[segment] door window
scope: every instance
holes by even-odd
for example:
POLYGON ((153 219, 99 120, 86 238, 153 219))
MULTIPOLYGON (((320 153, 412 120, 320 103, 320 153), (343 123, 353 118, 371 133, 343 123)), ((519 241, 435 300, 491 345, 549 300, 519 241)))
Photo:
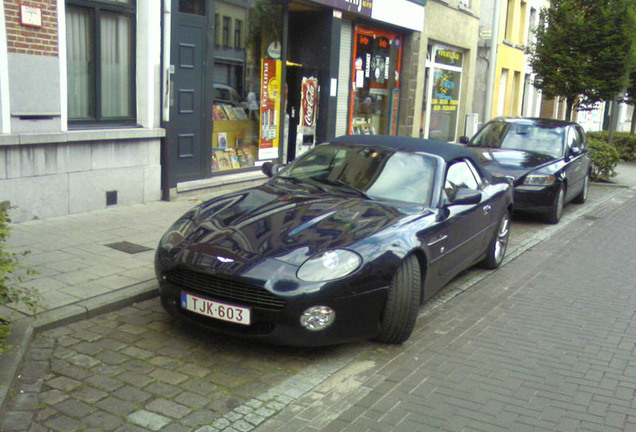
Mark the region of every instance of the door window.
POLYGON ((452 198, 459 188, 466 188, 474 190, 479 190, 479 183, 474 174, 473 171, 466 161, 459 161, 451 165, 448 169, 445 183, 444 190, 448 198, 452 198))

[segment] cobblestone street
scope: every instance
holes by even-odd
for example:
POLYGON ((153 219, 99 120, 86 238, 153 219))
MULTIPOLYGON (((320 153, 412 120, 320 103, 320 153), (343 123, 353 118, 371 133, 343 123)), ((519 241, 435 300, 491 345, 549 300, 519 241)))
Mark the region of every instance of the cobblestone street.
MULTIPOLYGON (((450 431, 490 429, 464 429, 476 418, 471 413, 463 423, 448 422, 456 410, 480 411, 477 399, 484 389, 505 388, 494 393, 511 396, 518 389, 520 401, 528 395, 518 376, 514 352, 526 353, 514 344, 527 337, 534 338, 535 332, 518 336, 512 331, 513 344, 506 348, 500 336, 484 334, 480 329, 488 329, 484 316, 501 323, 501 312, 518 308, 515 298, 526 303, 531 299, 511 296, 510 286, 530 279, 541 263, 552 260, 541 249, 555 237, 570 224, 580 231, 600 220, 589 211, 617 205, 630 190, 596 187, 592 191, 589 205, 566 207, 563 223, 554 227, 524 216, 515 219, 507 264, 495 273, 476 268, 464 273, 422 309, 414 336, 404 345, 394 346, 365 342, 315 349, 290 348, 256 344, 183 327, 164 312, 157 297, 115 311, 38 333, 27 351, 0 423, 1 431, 77 431, 81 430, 132 431, 288 431, 347 430, 389 430, 422 409, 433 414, 399 430, 442 430, 436 427, 442 423, 450 431), (484 355, 482 349, 502 346, 503 353, 484 355), (539 254, 540 260, 521 261, 529 253, 539 254), (479 392, 463 400, 461 394, 472 389, 479 392), (477 346, 477 353, 462 350, 477 346)), ((487 407, 518 419, 540 415, 520 402, 504 410, 497 396, 487 407)), ((526 349, 553 350, 555 341, 530 341, 526 349)), ((604 383, 611 383, 597 367, 576 374, 594 374, 604 383)), ((569 383, 565 398, 577 398, 578 383, 569 383)), ((530 375, 559 378, 545 366, 530 375)), ((524 430, 552 430, 540 422, 524 430)), ((486 424, 500 427, 498 414, 486 424)), ((518 318, 533 316, 532 310, 522 311, 518 318)), ((608 416, 606 431, 619 431, 609 427, 613 417, 608 416)), ((623 384, 613 387, 613 392, 627 390, 623 384)), ((601 410, 604 405, 595 402, 590 409, 601 410)), ((545 319, 559 318, 559 310, 545 319)), ((568 356, 567 367, 577 367, 568 356)), ((550 328, 551 321, 536 328, 550 328)), ((599 349, 595 341, 587 349, 599 349)), ((604 314, 603 309, 594 309, 594 314, 604 314)), ((558 263, 545 268, 558 270, 558 263)))

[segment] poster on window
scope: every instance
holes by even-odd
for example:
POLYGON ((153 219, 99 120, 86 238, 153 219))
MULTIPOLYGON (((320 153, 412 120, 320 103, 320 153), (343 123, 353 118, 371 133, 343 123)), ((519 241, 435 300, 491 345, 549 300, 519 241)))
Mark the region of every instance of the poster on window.
POLYGON ((280 60, 262 59, 261 70, 261 93, 260 116, 260 130, 258 159, 273 159, 278 157, 279 135, 279 125, 281 102, 281 69, 282 65, 280 60))
POLYGON ((461 72, 439 69, 435 69, 434 74, 433 89, 431 103, 431 115, 429 133, 429 138, 445 141, 453 141, 455 138, 455 131, 457 120, 459 101, 459 95, 461 72))

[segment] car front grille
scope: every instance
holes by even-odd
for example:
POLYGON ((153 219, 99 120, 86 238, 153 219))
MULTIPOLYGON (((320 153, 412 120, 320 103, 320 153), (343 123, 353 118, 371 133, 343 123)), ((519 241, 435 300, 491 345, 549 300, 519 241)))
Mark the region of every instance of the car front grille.
POLYGON ((165 280, 185 290, 192 290, 211 297, 218 300, 225 300, 245 305, 279 310, 284 308, 286 303, 285 300, 278 298, 262 287, 244 282, 234 280, 227 278, 221 278, 217 276, 188 270, 179 269, 168 272, 165 276, 165 280))

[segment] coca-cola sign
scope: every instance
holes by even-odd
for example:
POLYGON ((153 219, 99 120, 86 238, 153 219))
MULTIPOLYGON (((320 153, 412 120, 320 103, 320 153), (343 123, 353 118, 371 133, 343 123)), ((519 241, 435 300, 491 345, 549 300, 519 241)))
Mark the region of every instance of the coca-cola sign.
POLYGON ((303 76, 302 84, 301 105, 301 126, 310 128, 315 126, 318 91, 318 83, 316 78, 312 77, 308 78, 303 76))

